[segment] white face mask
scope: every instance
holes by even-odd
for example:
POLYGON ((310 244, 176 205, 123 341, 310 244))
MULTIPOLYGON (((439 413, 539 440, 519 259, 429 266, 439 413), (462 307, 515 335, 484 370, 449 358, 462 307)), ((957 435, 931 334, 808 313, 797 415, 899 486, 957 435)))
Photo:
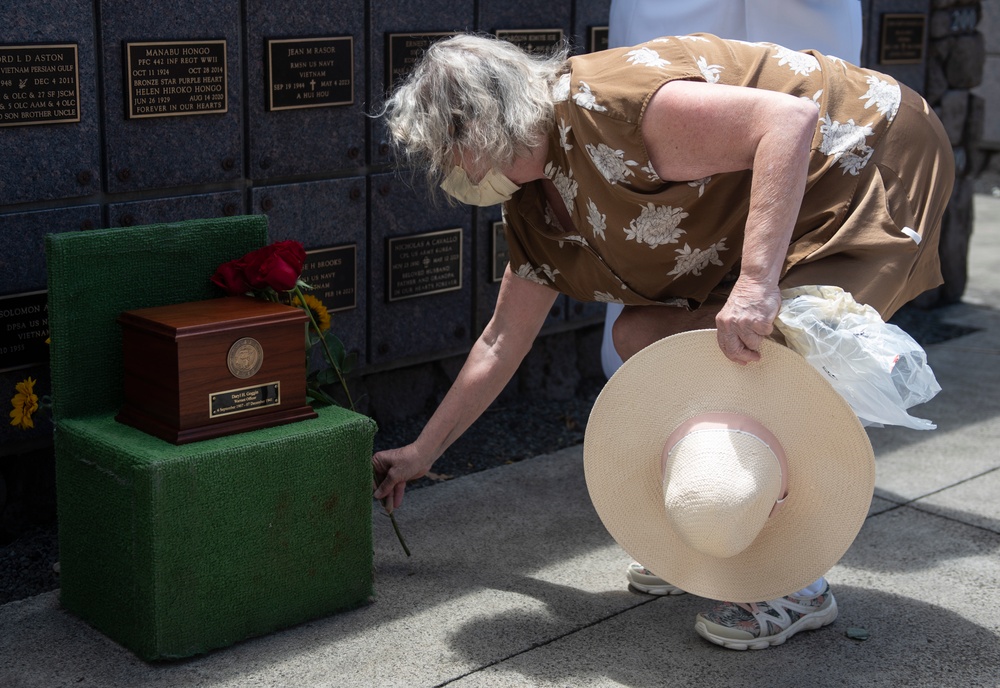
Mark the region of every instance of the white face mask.
POLYGON ((455 166, 441 184, 443 190, 458 201, 471 205, 482 206, 491 206, 509 200, 520 187, 495 169, 491 169, 478 184, 472 184, 465 170, 459 166, 455 166))

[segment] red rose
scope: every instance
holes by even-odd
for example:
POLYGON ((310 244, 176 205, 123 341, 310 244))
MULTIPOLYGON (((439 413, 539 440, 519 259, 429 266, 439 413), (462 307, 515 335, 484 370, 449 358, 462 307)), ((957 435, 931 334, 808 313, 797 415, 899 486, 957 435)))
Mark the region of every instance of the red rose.
POLYGON ((252 288, 259 289, 270 287, 277 291, 288 291, 294 288, 301 274, 306 255, 302 246, 298 241, 287 240, 272 244, 246 255, 242 260, 245 279, 252 288))
POLYGON ((215 274, 212 276, 211 281, 218 286, 223 289, 228 296, 235 296, 244 294, 250 291, 251 288, 246 279, 244 273, 243 259, 239 259, 231 261, 219 266, 215 274))

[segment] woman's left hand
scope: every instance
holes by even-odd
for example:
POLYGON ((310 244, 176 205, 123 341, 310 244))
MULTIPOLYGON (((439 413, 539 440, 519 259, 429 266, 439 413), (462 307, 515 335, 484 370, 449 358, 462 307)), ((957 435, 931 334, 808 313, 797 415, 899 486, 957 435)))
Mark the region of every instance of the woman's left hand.
POLYGON ((729 297, 716 318, 717 334, 719 346, 728 359, 741 364, 759 360, 760 356, 758 350, 763 339, 773 332, 773 323, 778 313, 781 303, 780 291, 776 285, 760 284, 741 277, 734 285, 729 297))

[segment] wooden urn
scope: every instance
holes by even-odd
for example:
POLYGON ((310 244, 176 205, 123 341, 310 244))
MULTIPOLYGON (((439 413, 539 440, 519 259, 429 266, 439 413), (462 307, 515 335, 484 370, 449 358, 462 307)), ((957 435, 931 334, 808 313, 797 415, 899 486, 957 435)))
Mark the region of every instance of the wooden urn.
POLYGON ((305 312, 292 306, 239 296, 126 311, 118 319, 123 331, 124 405, 115 419, 176 445, 317 417, 306 401, 305 312))

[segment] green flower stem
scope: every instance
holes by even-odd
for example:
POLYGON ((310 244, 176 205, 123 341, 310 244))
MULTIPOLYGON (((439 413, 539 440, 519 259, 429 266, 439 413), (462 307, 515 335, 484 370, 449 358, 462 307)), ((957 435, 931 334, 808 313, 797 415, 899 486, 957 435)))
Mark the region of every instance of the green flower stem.
POLYGON ((407 557, 411 556, 411 553, 398 526, 393 512, 387 512, 391 521, 395 533, 407 557))
MULTIPOLYGON (((345 380, 339 367, 334 359, 326 341, 315 320, 311 311, 308 307, 300 287, 296 285, 293 289, 309 319, 323 346, 328 361, 336 373, 350 405, 351 411, 355 410, 354 403, 345 380)), ((393 513, 388 507, 386 501, 383 506, 389 516, 395 533, 406 555, 412 556, 399 528, 393 513)))
POLYGON ((314 330, 317 334, 321 342, 328 361, 334 370, 343 389, 347 397, 351 410, 356 411, 354 403, 343 375, 339 367, 334 359, 326 341, 315 320, 311 311, 306 304, 304 296, 299 286, 297 284, 293 289, 309 319, 314 330))
MULTIPOLYGON (((389 516, 395 533, 407 557, 411 556, 411 553, 405 541, 396 521, 393 510, 391 509, 390 505, 392 501, 392 495, 386 497, 380 502, 384 510, 385 514, 389 516)), ((374 492, 377 486, 373 479, 372 488, 374 492)))

